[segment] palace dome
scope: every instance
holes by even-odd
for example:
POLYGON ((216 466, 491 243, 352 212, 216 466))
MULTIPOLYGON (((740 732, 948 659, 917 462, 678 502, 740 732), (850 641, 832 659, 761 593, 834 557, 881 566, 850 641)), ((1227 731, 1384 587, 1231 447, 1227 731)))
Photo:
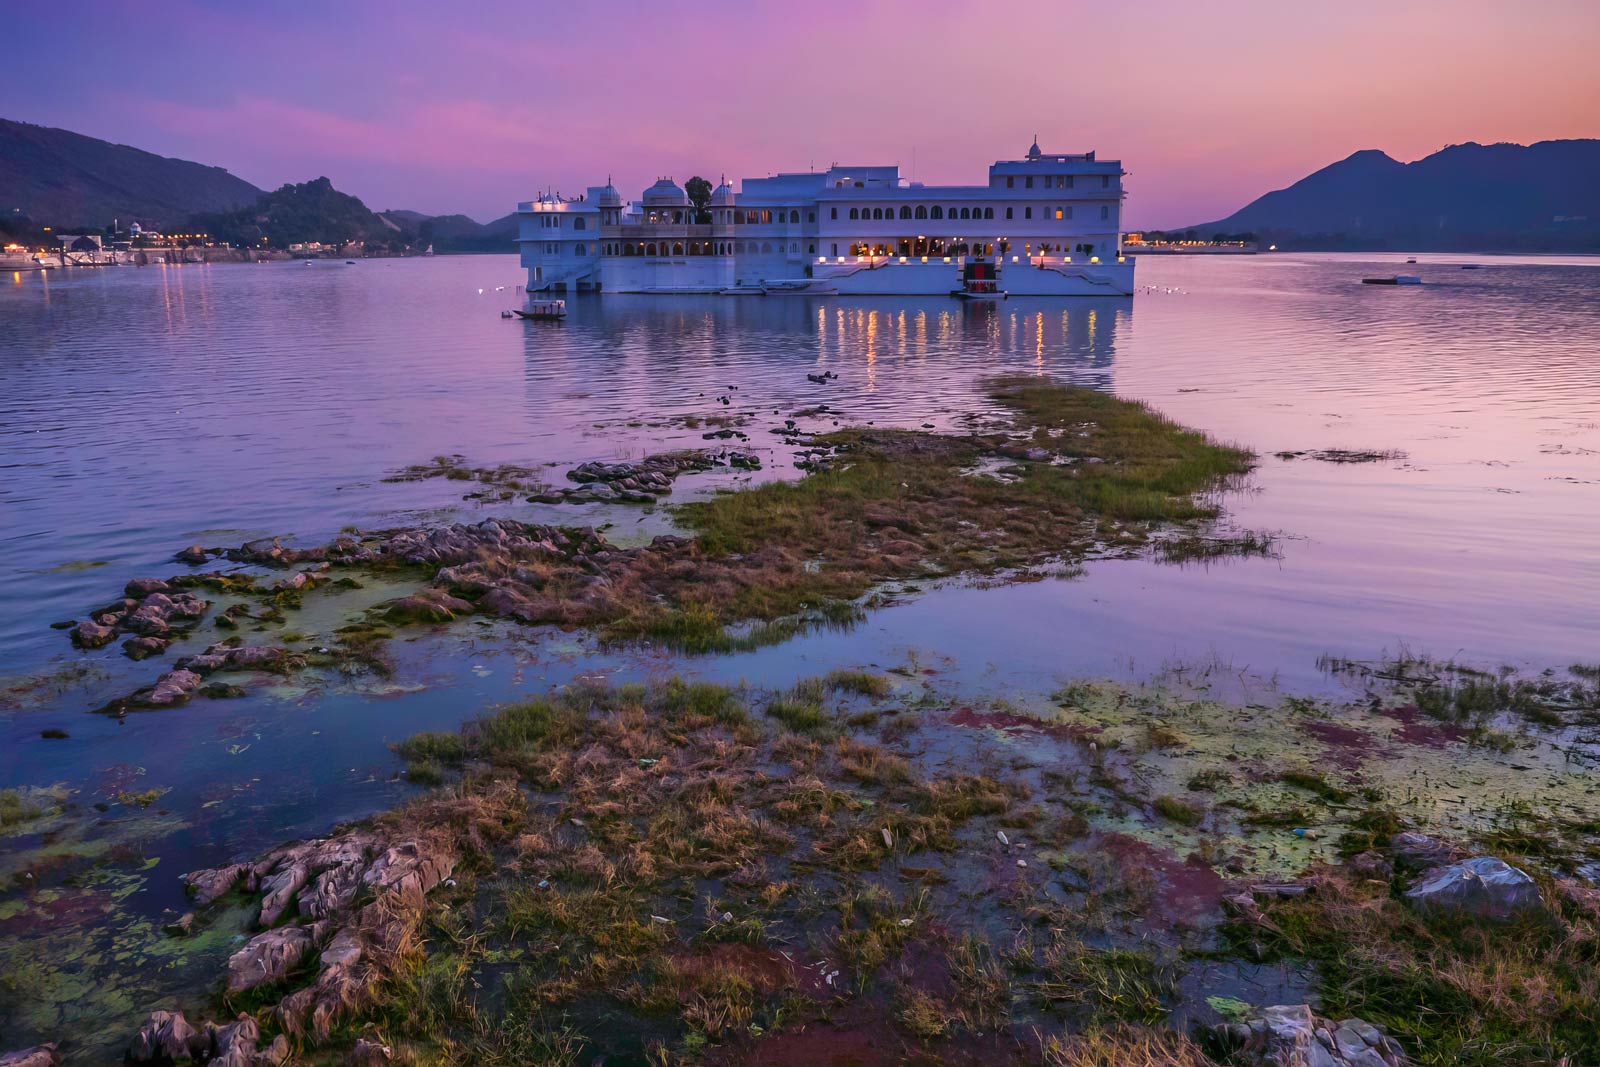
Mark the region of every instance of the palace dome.
POLYGON ((622 200, 619 192, 614 185, 609 183, 599 191, 597 203, 602 206, 621 206, 622 200))
POLYGON ((643 193, 643 203, 647 206, 687 206, 689 202, 685 191, 669 178, 662 178, 643 193))
POLYGON ((732 185, 725 180, 713 192, 710 199, 710 204, 727 206, 735 204, 735 194, 732 185))

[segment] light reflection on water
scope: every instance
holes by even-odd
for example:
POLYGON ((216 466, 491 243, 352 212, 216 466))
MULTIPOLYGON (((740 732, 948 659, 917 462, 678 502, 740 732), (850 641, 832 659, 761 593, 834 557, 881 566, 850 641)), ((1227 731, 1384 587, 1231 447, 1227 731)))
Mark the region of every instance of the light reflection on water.
POLYGON ((62 651, 45 621, 76 614, 133 575, 159 571, 175 546, 271 533, 323 538, 341 526, 400 521, 416 510, 461 505, 454 484, 385 485, 386 470, 448 452, 479 462, 569 462, 701 443, 699 431, 640 425, 666 416, 743 412, 774 477, 789 473, 772 414, 827 401, 851 420, 946 427, 982 405, 975 385, 995 372, 1040 373, 1150 401, 1178 419, 1263 452, 1256 492, 1229 501, 1236 523, 1286 533, 1283 560, 1234 563, 1199 572, 1126 564, 1093 567, 1086 581, 977 595, 949 620, 940 597, 895 612, 891 625, 911 641, 980 615, 999 655, 1044 631, 1083 635, 1018 668, 1098 670, 1104 634, 1138 662, 1216 654, 1306 678, 1317 651, 1369 655, 1394 644, 1522 662, 1560 662, 1589 653, 1600 616, 1600 565, 1592 548, 1600 514, 1600 273, 1582 261, 1490 260, 1481 271, 1460 271, 1458 257, 1420 257, 1421 289, 1360 286, 1359 277, 1395 267, 1350 256, 1145 257, 1140 297, 962 306, 946 299, 582 297, 563 326, 501 321, 519 274, 510 257, 120 270, 28 278, 0 290, 0 451, 6 476, 0 486, 0 673, 29 669, 62 651), (1347 468, 1272 458, 1274 450, 1330 447, 1403 449, 1406 462, 1347 468), (106 561, 99 569, 42 574, 74 561, 106 561), (804 377, 824 369, 840 376, 826 387, 804 377))

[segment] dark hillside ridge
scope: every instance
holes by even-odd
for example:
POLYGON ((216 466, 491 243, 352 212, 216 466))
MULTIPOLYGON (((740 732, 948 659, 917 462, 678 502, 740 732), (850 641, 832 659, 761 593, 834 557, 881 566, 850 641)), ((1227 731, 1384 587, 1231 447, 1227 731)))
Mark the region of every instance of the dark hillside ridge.
POLYGON ((149 228, 171 227, 198 213, 226 211, 254 203, 263 190, 221 168, 167 157, 60 129, 0 119, 0 209, 7 217, 23 216, 60 230, 81 227, 101 231, 117 218, 124 229, 135 220, 149 228))
POLYGON ((1543 141, 1532 145, 1470 143, 1454 145, 1407 165, 1373 149, 1357 152, 1285 188, 1265 195, 1224 219, 1192 227, 1201 234, 1254 232, 1263 244, 1276 243, 1280 248, 1545 251, 1600 251, 1600 139, 1543 141))

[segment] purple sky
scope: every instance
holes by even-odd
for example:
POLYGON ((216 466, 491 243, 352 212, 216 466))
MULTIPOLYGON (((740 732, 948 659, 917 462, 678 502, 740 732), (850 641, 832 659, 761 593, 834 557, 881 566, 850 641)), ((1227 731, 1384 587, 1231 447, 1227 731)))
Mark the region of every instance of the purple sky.
POLYGON ((832 163, 895 163, 925 182, 980 182, 990 161, 1020 156, 1036 132, 1046 151, 1096 150, 1130 170, 1127 224, 1139 228, 1210 221, 1359 148, 1378 148, 1408 162, 1450 143, 1600 136, 1600 3, 1595 0, 1344 0, 1325 4, 1260 0, 1058 0, 764 3, 693 2, 413 3, 406 0, 236 3, 17 0, 0 15, 7 67, 0 116, 51 125, 225 167, 264 188, 325 174, 372 206, 496 218, 547 184, 570 194, 611 174, 629 199, 659 175, 753 176, 832 163))

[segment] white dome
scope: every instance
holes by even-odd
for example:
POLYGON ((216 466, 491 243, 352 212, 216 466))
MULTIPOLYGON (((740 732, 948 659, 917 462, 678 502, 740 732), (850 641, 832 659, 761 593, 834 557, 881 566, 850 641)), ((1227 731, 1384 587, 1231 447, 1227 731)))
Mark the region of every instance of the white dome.
POLYGON ((643 193, 643 203, 647 206, 688 206, 687 194, 669 178, 662 178, 643 193))
POLYGON ((714 205, 732 205, 735 201, 735 195, 734 190, 730 183, 725 181, 713 191, 709 202, 714 205))

